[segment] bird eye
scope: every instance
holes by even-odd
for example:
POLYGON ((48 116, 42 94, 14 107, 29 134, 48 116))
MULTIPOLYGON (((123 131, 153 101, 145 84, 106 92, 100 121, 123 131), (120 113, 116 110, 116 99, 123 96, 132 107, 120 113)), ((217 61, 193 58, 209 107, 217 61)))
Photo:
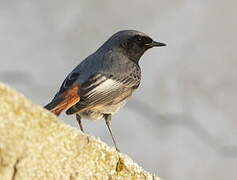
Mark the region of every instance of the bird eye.
POLYGON ((141 42, 142 41, 142 37, 138 35, 136 37, 136 41, 141 42))

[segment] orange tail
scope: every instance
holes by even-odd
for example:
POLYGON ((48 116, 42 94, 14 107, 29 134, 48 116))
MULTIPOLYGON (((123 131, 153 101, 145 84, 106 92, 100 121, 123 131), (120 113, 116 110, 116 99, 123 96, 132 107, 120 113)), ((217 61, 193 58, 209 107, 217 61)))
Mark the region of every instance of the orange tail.
POLYGON ((76 84, 66 90, 66 91, 59 95, 55 98, 48 104, 45 106, 44 107, 56 115, 59 116, 61 112, 68 109, 74 105, 78 102, 80 101, 79 91, 80 87, 80 85, 76 84))

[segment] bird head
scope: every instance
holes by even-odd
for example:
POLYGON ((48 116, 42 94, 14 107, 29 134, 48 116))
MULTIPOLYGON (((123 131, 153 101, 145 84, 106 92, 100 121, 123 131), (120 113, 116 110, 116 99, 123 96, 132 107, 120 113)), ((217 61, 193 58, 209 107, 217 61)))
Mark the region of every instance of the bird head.
POLYGON ((106 45, 108 45, 108 47, 112 47, 115 50, 119 50, 126 54, 130 59, 136 62, 138 62, 140 58, 146 51, 147 50, 154 47, 159 47, 166 46, 166 44, 159 42, 154 41, 152 38, 145 34, 141 32, 133 30, 123 30, 125 31, 120 31, 114 34, 105 44, 106 45))

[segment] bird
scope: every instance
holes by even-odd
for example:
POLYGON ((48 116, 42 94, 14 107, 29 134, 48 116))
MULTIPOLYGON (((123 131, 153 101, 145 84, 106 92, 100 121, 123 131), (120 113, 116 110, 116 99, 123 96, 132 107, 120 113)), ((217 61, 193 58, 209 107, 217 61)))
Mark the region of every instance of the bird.
POLYGON ((84 133, 84 131, 81 120, 83 119, 96 120, 104 119, 116 150, 120 153, 120 151, 113 135, 111 125, 112 117, 118 110, 124 106, 135 90, 139 87, 141 79, 141 70, 139 65, 139 61, 144 53, 149 49, 156 47, 167 46, 163 43, 154 41, 153 39, 144 33, 136 30, 123 30, 114 34, 93 53, 86 58, 68 74, 66 78, 63 82, 59 90, 51 101, 44 108, 59 116, 64 110, 67 115, 75 115, 81 131, 84 133))

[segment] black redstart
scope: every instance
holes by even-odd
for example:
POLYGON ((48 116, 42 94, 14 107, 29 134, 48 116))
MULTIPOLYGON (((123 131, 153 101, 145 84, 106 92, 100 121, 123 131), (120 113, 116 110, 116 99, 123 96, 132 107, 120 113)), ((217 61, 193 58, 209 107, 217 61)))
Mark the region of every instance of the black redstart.
POLYGON ((121 108, 126 102, 128 98, 132 95, 133 91, 139 87, 141 76, 141 71, 138 63, 145 51, 153 47, 166 46, 162 43, 153 41, 149 36, 141 32, 133 30, 125 30, 116 33, 111 37, 94 53, 89 56, 78 65, 66 78, 62 84, 60 89, 51 102, 44 107, 58 116, 62 111, 66 111, 67 115, 76 114, 76 118, 79 124, 81 131, 84 131, 81 123, 81 119, 85 119, 98 120, 104 118, 109 131, 116 149, 119 151, 112 133, 111 126, 111 116, 121 108))

